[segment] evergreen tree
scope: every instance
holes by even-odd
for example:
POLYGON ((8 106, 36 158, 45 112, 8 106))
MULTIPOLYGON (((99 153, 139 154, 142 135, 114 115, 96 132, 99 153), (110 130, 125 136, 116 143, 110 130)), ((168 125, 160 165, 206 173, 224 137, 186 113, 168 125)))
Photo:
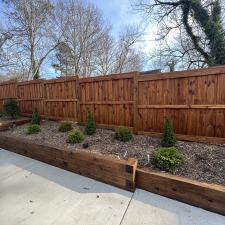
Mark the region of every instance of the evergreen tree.
POLYGON ((32 114, 32 117, 31 124, 36 124, 40 125, 41 119, 41 118, 40 114, 36 108, 35 109, 32 114))
POLYGON ((90 112, 90 110, 87 115, 86 124, 85 131, 87 135, 91 135, 95 133, 96 131, 96 125, 95 121, 90 112))
POLYGON ((162 139, 161 143, 162 147, 170 147, 174 146, 176 142, 176 138, 174 134, 172 124, 170 120, 168 119, 166 119, 164 126, 163 138, 162 139))

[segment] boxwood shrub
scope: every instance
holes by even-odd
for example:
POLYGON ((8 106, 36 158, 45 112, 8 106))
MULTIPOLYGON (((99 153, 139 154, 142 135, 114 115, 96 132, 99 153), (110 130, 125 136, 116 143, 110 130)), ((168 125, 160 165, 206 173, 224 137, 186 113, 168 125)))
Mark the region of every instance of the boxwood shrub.
POLYGON ((33 134, 37 133, 41 131, 40 125, 36 124, 30 124, 27 128, 27 134, 33 134))
POLYGON ((72 130, 73 129, 72 124, 73 123, 67 122, 61 122, 61 123, 58 130, 61 132, 67 132, 72 130))
POLYGON ((133 136, 133 135, 130 129, 125 127, 119 127, 121 128, 117 128, 115 131, 114 138, 120 141, 127 142, 131 140, 133 136))
POLYGON ((166 148, 161 148, 157 151, 155 152, 154 157, 155 162, 157 167, 159 167, 159 168, 169 172, 174 173, 178 167, 182 165, 184 161, 183 155, 174 147, 170 147, 166 148))
POLYGON ((76 129, 76 130, 70 133, 68 137, 68 141, 71 143, 81 143, 85 138, 83 133, 78 129, 76 129))

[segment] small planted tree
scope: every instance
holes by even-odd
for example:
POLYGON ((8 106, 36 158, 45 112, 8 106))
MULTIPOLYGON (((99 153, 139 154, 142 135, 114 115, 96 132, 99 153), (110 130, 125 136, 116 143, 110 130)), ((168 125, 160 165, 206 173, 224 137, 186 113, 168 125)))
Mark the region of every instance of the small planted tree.
POLYGON ((154 159, 156 163, 156 166, 163 170, 168 171, 172 173, 174 173, 178 167, 182 165, 184 163, 184 159, 182 154, 174 147, 170 147, 168 148, 162 148, 157 151, 154 155, 154 159))
POLYGON ((69 122, 62 122, 59 127, 58 130, 61 132, 67 132, 73 129, 72 124, 69 122))
POLYGON ((71 132, 68 136, 68 141, 71 143, 81 143, 85 138, 84 134, 78 129, 74 130, 76 131, 71 132))
POLYGON ((31 124, 36 124, 40 125, 41 119, 40 113, 39 113, 37 109, 35 109, 32 114, 32 117, 31 124))
POLYGON ((174 134, 172 124, 170 120, 168 119, 166 119, 164 126, 163 138, 162 139, 161 143, 162 147, 171 147, 175 145, 176 143, 176 138, 174 134))
POLYGON ((35 134, 41 131, 40 125, 36 124, 30 124, 27 128, 27 134, 31 135, 29 134, 35 134))
POLYGON ((119 127, 121 128, 117 128, 115 131, 114 137, 115 139, 123 142, 127 142, 131 140, 133 137, 133 135, 130 129, 125 127, 119 127))
POLYGON ((90 112, 90 110, 87 115, 86 123, 85 132, 87 135, 91 135, 95 133, 96 131, 96 124, 94 119, 90 112))
POLYGON ((11 116, 9 117, 14 118, 20 114, 20 109, 18 103, 16 99, 10 98, 12 99, 7 100, 4 104, 3 107, 3 111, 6 116, 11 116))

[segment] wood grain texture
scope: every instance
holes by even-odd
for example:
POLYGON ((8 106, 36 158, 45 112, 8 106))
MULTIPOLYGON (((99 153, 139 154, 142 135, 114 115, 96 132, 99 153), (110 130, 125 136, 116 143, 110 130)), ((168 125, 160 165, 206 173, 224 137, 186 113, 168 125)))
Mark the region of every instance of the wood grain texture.
POLYGON ((127 160, 129 161, 115 159, 92 153, 81 151, 71 151, 67 149, 66 150, 43 145, 39 144, 35 144, 25 140, 17 138, 9 137, 0 134, 0 147, 32 158, 53 165, 79 174, 85 176, 125 189, 130 191, 134 191, 135 187, 135 177, 137 165, 137 160, 133 159, 127 160))
POLYGON ((219 213, 225 216, 225 187, 220 185, 210 184, 205 183, 196 181, 186 178, 175 176, 168 174, 163 173, 149 172, 139 169, 137 169, 136 174, 136 187, 151 192, 180 201, 214 212, 219 213))
POLYGON ((88 110, 94 116, 96 123, 106 128, 112 128, 120 126, 133 127, 134 133, 162 133, 165 119, 171 119, 175 134, 185 136, 186 140, 208 140, 215 137, 215 141, 225 137, 225 66, 219 66, 210 68, 170 73, 158 74, 141 75, 137 72, 133 72, 96 77, 80 78, 78 76, 62 78, 50 80, 42 80, 22 82, 8 82, 0 84, 0 110, 7 99, 11 97, 18 99, 21 110, 23 114, 31 114, 36 107, 42 116, 85 123, 88 110))

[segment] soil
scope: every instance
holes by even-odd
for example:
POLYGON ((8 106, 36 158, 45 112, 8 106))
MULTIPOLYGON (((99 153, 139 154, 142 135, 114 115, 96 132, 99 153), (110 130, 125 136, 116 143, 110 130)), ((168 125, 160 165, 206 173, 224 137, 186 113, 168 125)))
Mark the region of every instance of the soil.
POLYGON ((0 123, 5 124, 7 123, 17 121, 15 120, 27 119, 27 117, 17 117, 13 118, 5 116, 0 114, 0 123))
MULTIPOLYGON (((110 155, 110 157, 116 157, 120 159, 137 158, 140 167, 147 170, 154 171, 161 171, 155 166, 153 158, 154 152, 160 148, 160 139, 141 135, 135 135, 131 141, 125 143, 118 141, 113 138, 114 132, 110 130, 102 129, 98 129, 94 135, 86 137, 83 143, 78 144, 70 144, 67 139, 69 133, 62 133, 58 131, 59 123, 52 121, 43 121, 41 125, 41 132, 37 134, 27 135, 26 130, 27 125, 18 126, 5 131, 4 134, 10 136, 23 138, 32 142, 44 144, 72 150, 81 150, 110 155), (84 143, 88 143, 88 148, 83 148, 84 143)), ((178 141, 176 146, 184 156, 185 164, 178 168, 174 174, 205 182, 225 185, 225 145, 214 145, 192 142, 182 141, 178 141)), ((84 131, 84 127, 73 124, 74 129, 78 128, 84 131)))

